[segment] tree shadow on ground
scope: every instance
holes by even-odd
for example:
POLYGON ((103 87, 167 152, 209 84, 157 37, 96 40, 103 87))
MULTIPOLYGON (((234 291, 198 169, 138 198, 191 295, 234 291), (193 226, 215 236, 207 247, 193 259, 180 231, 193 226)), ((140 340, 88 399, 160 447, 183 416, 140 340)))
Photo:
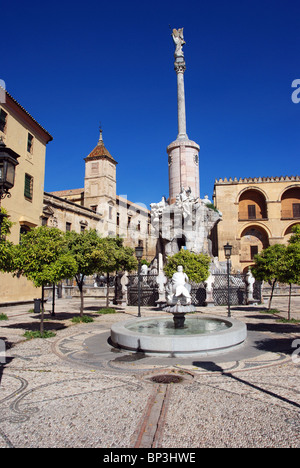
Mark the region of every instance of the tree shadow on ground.
POLYGON ((260 340, 255 342, 255 346, 258 350, 266 352, 279 353, 289 355, 291 355, 294 350, 292 347, 292 344, 294 340, 293 338, 286 338, 282 337, 284 338, 268 338, 260 340))
POLYGON ((196 361, 198 362, 193 362, 193 366, 194 365, 207 371, 212 372, 218 372, 227 377, 237 382, 250 388, 260 392, 271 397, 275 398, 280 401, 290 405, 299 409, 300 405, 299 403, 289 399, 265 388, 259 386, 249 381, 229 372, 224 371, 219 365, 212 361, 206 362, 200 362, 196 361))
MULTIPOLYGON (((6 326, 6 328, 11 329, 18 329, 28 331, 39 331, 40 329, 40 321, 35 321, 37 322, 25 322, 15 323, 11 325, 6 326)), ((60 323, 52 322, 54 321, 45 320, 44 323, 44 330, 46 331, 61 330, 67 328, 64 324, 60 323)))
POLYGON ((247 327, 248 331, 263 332, 275 333, 282 334, 299 334, 300 332, 300 324, 280 323, 273 323, 267 322, 269 323, 247 323, 247 327))

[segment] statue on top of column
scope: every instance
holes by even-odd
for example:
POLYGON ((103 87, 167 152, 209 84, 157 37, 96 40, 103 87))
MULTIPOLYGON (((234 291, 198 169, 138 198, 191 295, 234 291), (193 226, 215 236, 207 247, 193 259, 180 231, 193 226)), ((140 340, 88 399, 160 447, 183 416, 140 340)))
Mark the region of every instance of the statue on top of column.
POLYGON ((174 29, 173 28, 172 37, 176 47, 175 52, 175 59, 178 57, 184 57, 184 54, 182 48, 184 44, 186 44, 185 40, 184 42, 183 32, 183 28, 179 28, 178 30, 174 29))

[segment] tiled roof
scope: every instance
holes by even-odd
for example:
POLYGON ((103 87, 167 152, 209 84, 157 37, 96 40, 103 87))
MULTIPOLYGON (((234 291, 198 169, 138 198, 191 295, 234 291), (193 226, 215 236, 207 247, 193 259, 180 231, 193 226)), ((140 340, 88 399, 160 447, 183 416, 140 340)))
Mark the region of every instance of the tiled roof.
POLYGON ((24 112, 27 116, 31 118, 34 123, 44 132, 46 133, 49 139, 49 141, 52 141, 53 139, 52 135, 34 119, 30 113, 14 98, 12 96, 7 90, 0 86, 1 90, 3 90, 10 99, 24 112))
POLYGON ((116 160, 115 160, 106 148, 103 141, 102 136, 102 130, 100 133, 100 137, 97 145, 87 157, 85 160, 102 158, 106 158, 108 159, 115 164, 117 164, 116 160))
POLYGON ((84 192, 84 188, 79 188, 81 189, 74 189, 66 190, 56 191, 48 192, 52 195, 55 195, 61 197, 65 196, 78 195, 84 192))

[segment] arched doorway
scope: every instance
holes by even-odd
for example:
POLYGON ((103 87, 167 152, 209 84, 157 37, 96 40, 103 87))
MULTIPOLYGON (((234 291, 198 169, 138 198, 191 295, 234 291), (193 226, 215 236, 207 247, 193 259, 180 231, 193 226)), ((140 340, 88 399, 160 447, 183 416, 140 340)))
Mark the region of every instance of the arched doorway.
POLYGON ((284 235, 284 243, 287 244, 290 238, 293 233, 292 232, 292 228, 295 226, 300 225, 300 223, 295 223, 291 225, 285 230, 284 235))
POLYGON ((263 227, 259 226, 249 226, 245 228, 241 235, 241 241, 240 258, 241 262, 252 262, 255 255, 260 253, 261 251, 269 246, 269 238, 267 233, 263 227))

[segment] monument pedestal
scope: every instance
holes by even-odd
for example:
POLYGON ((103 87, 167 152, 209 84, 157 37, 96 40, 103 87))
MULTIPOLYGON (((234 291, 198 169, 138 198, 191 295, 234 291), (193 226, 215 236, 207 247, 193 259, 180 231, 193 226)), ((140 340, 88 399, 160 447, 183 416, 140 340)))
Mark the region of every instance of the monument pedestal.
POLYGON ((186 188, 190 187, 191 191, 195 198, 200 197, 199 166, 199 152, 200 148, 198 144, 188 139, 177 139, 168 146, 167 149, 169 165, 169 203, 171 204, 176 201, 176 196, 180 193, 182 188, 186 188))

